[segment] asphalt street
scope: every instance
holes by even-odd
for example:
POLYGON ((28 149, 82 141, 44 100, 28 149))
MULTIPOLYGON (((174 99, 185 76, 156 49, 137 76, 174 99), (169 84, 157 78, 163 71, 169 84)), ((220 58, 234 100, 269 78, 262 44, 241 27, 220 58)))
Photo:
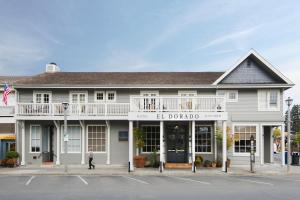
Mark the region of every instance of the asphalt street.
POLYGON ((300 176, 231 176, 227 175, 213 176, 139 176, 132 175, 118 176, 44 176, 3 176, 0 176, 0 200, 15 200, 19 199, 26 200, 35 200, 39 199, 46 200, 61 200, 59 199, 86 200, 91 199, 95 200, 102 199, 120 199, 124 200, 141 199, 168 199, 172 200, 203 199, 217 200, 236 199, 262 199, 267 200, 286 199, 299 199, 299 192, 300 176))

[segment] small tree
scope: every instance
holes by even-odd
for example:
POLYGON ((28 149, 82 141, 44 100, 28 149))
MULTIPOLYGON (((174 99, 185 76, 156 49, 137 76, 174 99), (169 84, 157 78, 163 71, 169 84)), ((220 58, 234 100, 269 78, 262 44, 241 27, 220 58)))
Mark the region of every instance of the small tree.
POLYGON ((135 141, 136 146, 138 149, 140 155, 142 149, 143 148, 145 143, 144 140, 144 134, 142 130, 138 128, 134 128, 133 133, 135 141))
POLYGON ((294 141, 296 142, 298 149, 298 153, 300 150, 300 132, 297 132, 296 137, 295 135, 295 140, 294 141))

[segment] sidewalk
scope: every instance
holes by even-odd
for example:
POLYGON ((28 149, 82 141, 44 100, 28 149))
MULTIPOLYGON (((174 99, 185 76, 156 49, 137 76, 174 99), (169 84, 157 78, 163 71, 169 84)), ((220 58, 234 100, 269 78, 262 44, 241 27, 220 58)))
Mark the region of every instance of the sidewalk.
MULTIPOLYGON (((96 166, 96 169, 89 170, 87 165, 69 165, 66 173, 64 166, 60 165, 61 166, 46 166, 42 167, 38 166, 25 166, 14 168, 0 168, 0 175, 129 175, 127 167, 121 166, 114 166, 100 165, 96 166)), ((163 171, 161 174, 157 168, 136 168, 135 171, 129 174, 136 175, 154 175, 158 176, 160 175, 193 176, 197 175, 198 176, 231 175, 287 175, 287 168, 277 164, 271 164, 269 165, 255 166, 255 173, 250 173, 250 166, 233 166, 228 169, 228 173, 221 172, 221 168, 200 168, 194 173, 190 170, 172 170, 168 169, 163 171)), ((300 174, 300 166, 291 166, 290 169, 289 175, 300 174)))

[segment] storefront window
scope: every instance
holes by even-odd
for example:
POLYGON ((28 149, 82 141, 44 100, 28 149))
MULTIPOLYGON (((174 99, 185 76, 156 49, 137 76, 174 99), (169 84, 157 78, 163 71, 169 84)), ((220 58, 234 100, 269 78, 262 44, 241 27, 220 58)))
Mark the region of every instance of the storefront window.
POLYGON ((87 150, 90 151, 90 150, 94 152, 105 152, 106 150, 106 139, 105 126, 98 125, 94 125, 92 126, 88 126, 88 146, 87 150))
POLYGON ((250 153, 251 144, 250 142, 250 138, 252 134, 254 137, 254 148, 256 151, 256 126, 235 126, 234 129, 234 152, 237 153, 250 153))
POLYGON ((31 152, 38 153, 36 152, 40 152, 41 146, 41 126, 37 125, 33 125, 32 124, 30 133, 31 135, 31 139, 30 148, 31 152))
POLYGON ((210 126, 196 125, 195 140, 195 151, 198 153, 211 153, 212 151, 212 127, 210 126))
MULTIPOLYGON (((68 153, 80 153, 81 149, 81 127, 78 125, 69 125, 68 128, 68 147, 68 153)), ((62 126, 62 145, 62 153, 64 153, 64 136, 63 132, 64 130, 64 126, 62 126)))
POLYGON ((143 148, 143 152, 150 152, 159 151, 160 139, 160 126, 158 125, 145 125, 147 126, 142 126, 142 130, 144 134, 145 138, 145 144, 143 148))

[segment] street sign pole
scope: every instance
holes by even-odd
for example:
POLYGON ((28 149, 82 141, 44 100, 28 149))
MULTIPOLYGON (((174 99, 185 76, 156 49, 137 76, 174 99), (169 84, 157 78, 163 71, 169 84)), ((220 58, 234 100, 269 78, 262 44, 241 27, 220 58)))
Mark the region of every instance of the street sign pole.
POLYGON ((68 147, 68 140, 67 125, 67 115, 68 103, 61 103, 63 104, 64 112, 64 148, 65 156, 65 160, 64 164, 65 170, 64 170, 66 174, 68 171, 67 159, 68 147))

